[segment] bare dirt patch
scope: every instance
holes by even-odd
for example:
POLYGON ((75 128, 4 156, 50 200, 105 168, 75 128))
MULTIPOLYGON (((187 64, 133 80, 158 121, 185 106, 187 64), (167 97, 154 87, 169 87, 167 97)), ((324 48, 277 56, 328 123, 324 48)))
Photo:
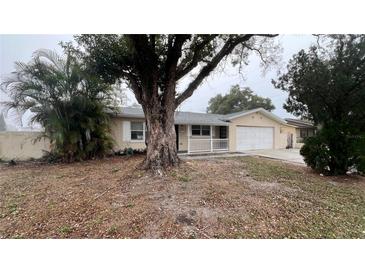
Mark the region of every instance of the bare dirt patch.
POLYGON ((249 157, 205 160, 190 160, 183 162, 179 168, 171 169, 164 177, 155 177, 136 168, 142 160, 142 156, 116 157, 80 163, 51 165, 31 163, 24 163, 11 167, 0 165, 0 238, 286 238, 365 238, 365 180, 361 177, 322 177, 306 168, 261 158, 249 157))

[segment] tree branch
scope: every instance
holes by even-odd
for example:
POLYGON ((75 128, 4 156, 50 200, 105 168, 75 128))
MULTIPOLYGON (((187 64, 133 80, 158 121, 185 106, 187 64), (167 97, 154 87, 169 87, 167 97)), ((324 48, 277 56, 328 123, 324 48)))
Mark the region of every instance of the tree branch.
POLYGON ((246 44, 245 43, 245 47, 249 49, 250 50, 257 52, 260 57, 261 60, 266 66, 267 62, 264 58, 260 50, 256 48, 250 46, 246 44))
POLYGON ((127 35, 134 49, 134 58, 136 62, 136 67, 142 75, 147 75, 157 71, 156 64, 157 66, 157 58, 156 54, 154 50, 154 45, 155 37, 152 35, 150 38, 151 41, 149 41, 149 37, 146 35, 127 35))
POLYGON ((175 97, 176 79, 176 69, 178 61, 181 56, 182 49, 183 45, 187 40, 191 38, 191 35, 175 35, 174 40, 171 35, 169 35, 168 40, 168 48, 167 57, 165 65, 165 89, 162 95, 163 101, 171 101, 172 105, 175 97))
POLYGON ((138 61, 138 66, 145 67, 146 63, 150 64, 151 62, 152 47, 151 46, 147 35, 127 35, 125 36, 129 38, 134 49, 135 60, 138 61))
POLYGON ((181 62, 177 69, 177 75, 176 77, 178 81, 180 79, 192 70, 197 65, 201 58, 201 54, 205 47, 207 45, 217 37, 217 35, 207 35, 206 38, 200 44, 196 45, 194 51, 193 56, 190 61, 189 60, 190 58, 187 57, 183 60, 181 62))
POLYGON ((136 65, 135 68, 140 77, 142 91, 146 91, 141 93, 141 100, 146 101, 152 96, 158 94, 158 80, 159 76, 158 65, 158 58, 154 49, 155 38, 153 34, 149 37, 148 35, 128 35, 127 37, 129 38, 134 49, 134 57, 136 65))
POLYGON ((256 34, 258 35, 251 34, 242 35, 234 38, 229 38, 222 48, 200 71, 196 77, 188 86, 175 100, 175 108, 181 104, 181 103, 192 95, 194 91, 201 83, 216 67, 222 59, 230 54, 238 44, 246 42, 254 36, 259 36, 268 37, 272 38, 277 36, 277 34, 256 34))
POLYGON ((142 97, 142 88, 140 84, 138 82, 138 78, 135 76, 134 76, 132 72, 122 72, 122 75, 126 78, 129 83, 130 87, 135 95, 136 98, 139 103, 141 104, 143 100, 142 97))
POLYGON ((181 56, 181 51, 182 47, 186 40, 190 39, 191 35, 175 35, 175 39, 172 39, 170 35, 169 34, 168 43, 168 49, 166 63, 166 70, 167 80, 169 80, 169 74, 174 73, 174 79, 175 77, 176 67, 178 61, 181 56))
POLYGON ((182 102, 191 96, 193 92, 201 83, 216 67, 222 59, 232 52, 235 47, 239 44, 248 41, 254 35, 248 34, 239 37, 235 39, 233 38, 229 38, 220 51, 213 57, 211 61, 206 64, 200 71, 197 76, 180 95, 176 98, 175 103, 175 107, 179 106, 182 102))

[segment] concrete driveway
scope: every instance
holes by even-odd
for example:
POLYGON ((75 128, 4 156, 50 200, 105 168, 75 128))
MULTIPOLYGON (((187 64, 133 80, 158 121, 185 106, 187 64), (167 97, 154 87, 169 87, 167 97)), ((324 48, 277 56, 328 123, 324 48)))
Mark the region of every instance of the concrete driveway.
POLYGON ((258 150, 246 151, 244 152, 248 154, 275 159, 277 159, 295 163, 304 164, 304 162, 303 158, 300 154, 298 149, 279 149, 275 150, 271 149, 269 150, 258 150))

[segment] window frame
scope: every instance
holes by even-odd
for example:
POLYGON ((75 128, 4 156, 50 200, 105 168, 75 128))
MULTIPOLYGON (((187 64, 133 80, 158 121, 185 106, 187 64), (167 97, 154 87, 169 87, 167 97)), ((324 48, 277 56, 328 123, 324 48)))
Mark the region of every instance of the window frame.
POLYGON ((130 124, 130 141, 133 142, 145 142, 146 136, 146 131, 145 122, 141 121, 131 121, 130 124), (132 132, 140 132, 142 131, 142 139, 133 139, 132 136, 132 132), (132 124, 134 123, 142 123, 142 130, 136 130, 132 130, 132 124))
POLYGON ((201 125, 201 136, 211 136, 211 126, 205 125, 201 125), (208 130, 209 134, 203 134, 203 131, 205 131, 208 130), (203 127, 206 127, 204 130, 203 127))
POLYGON ((308 129, 307 128, 304 128, 300 129, 300 137, 303 138, 303 139, 308 137, 308 129))
POLYGON ((191 125, 191 135, 194 136, 201 136, 201 126, 199 125, 191 125), (199 134, 194 134, 193 131, 196 131, 199 130, 199 134), (193 129, 193 127, 199 127, 199 129, 193 129))
POLYGON ((203 137, 202 136, 206 137, 207 136, 211 136, 211 126, 209 125, 191 125, 191 136, 199 136, 203 137), (203 130, 207 130, 209 130, 209 134, 204 134, 203 136, 203 130), (196 131, 199 130, 199 134, 194 134, 193 131, 196 131), (194 130, 193 127, 199 127, 199 129, 195 128, 194 130), (207 127, 204 129, 203 128, 203 127, 207 127))

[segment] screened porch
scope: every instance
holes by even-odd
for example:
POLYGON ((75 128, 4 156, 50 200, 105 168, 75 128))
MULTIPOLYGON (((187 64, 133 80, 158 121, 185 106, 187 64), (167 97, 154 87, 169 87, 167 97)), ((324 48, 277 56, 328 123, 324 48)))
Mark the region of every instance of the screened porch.
POLYGON ((209 153, 224 152, 229 150, 228 126, 202 125, 177 125, 177 136, 181 138, 177 138, 178 150, 179 152, 191 154, 192 153, 209 153))

